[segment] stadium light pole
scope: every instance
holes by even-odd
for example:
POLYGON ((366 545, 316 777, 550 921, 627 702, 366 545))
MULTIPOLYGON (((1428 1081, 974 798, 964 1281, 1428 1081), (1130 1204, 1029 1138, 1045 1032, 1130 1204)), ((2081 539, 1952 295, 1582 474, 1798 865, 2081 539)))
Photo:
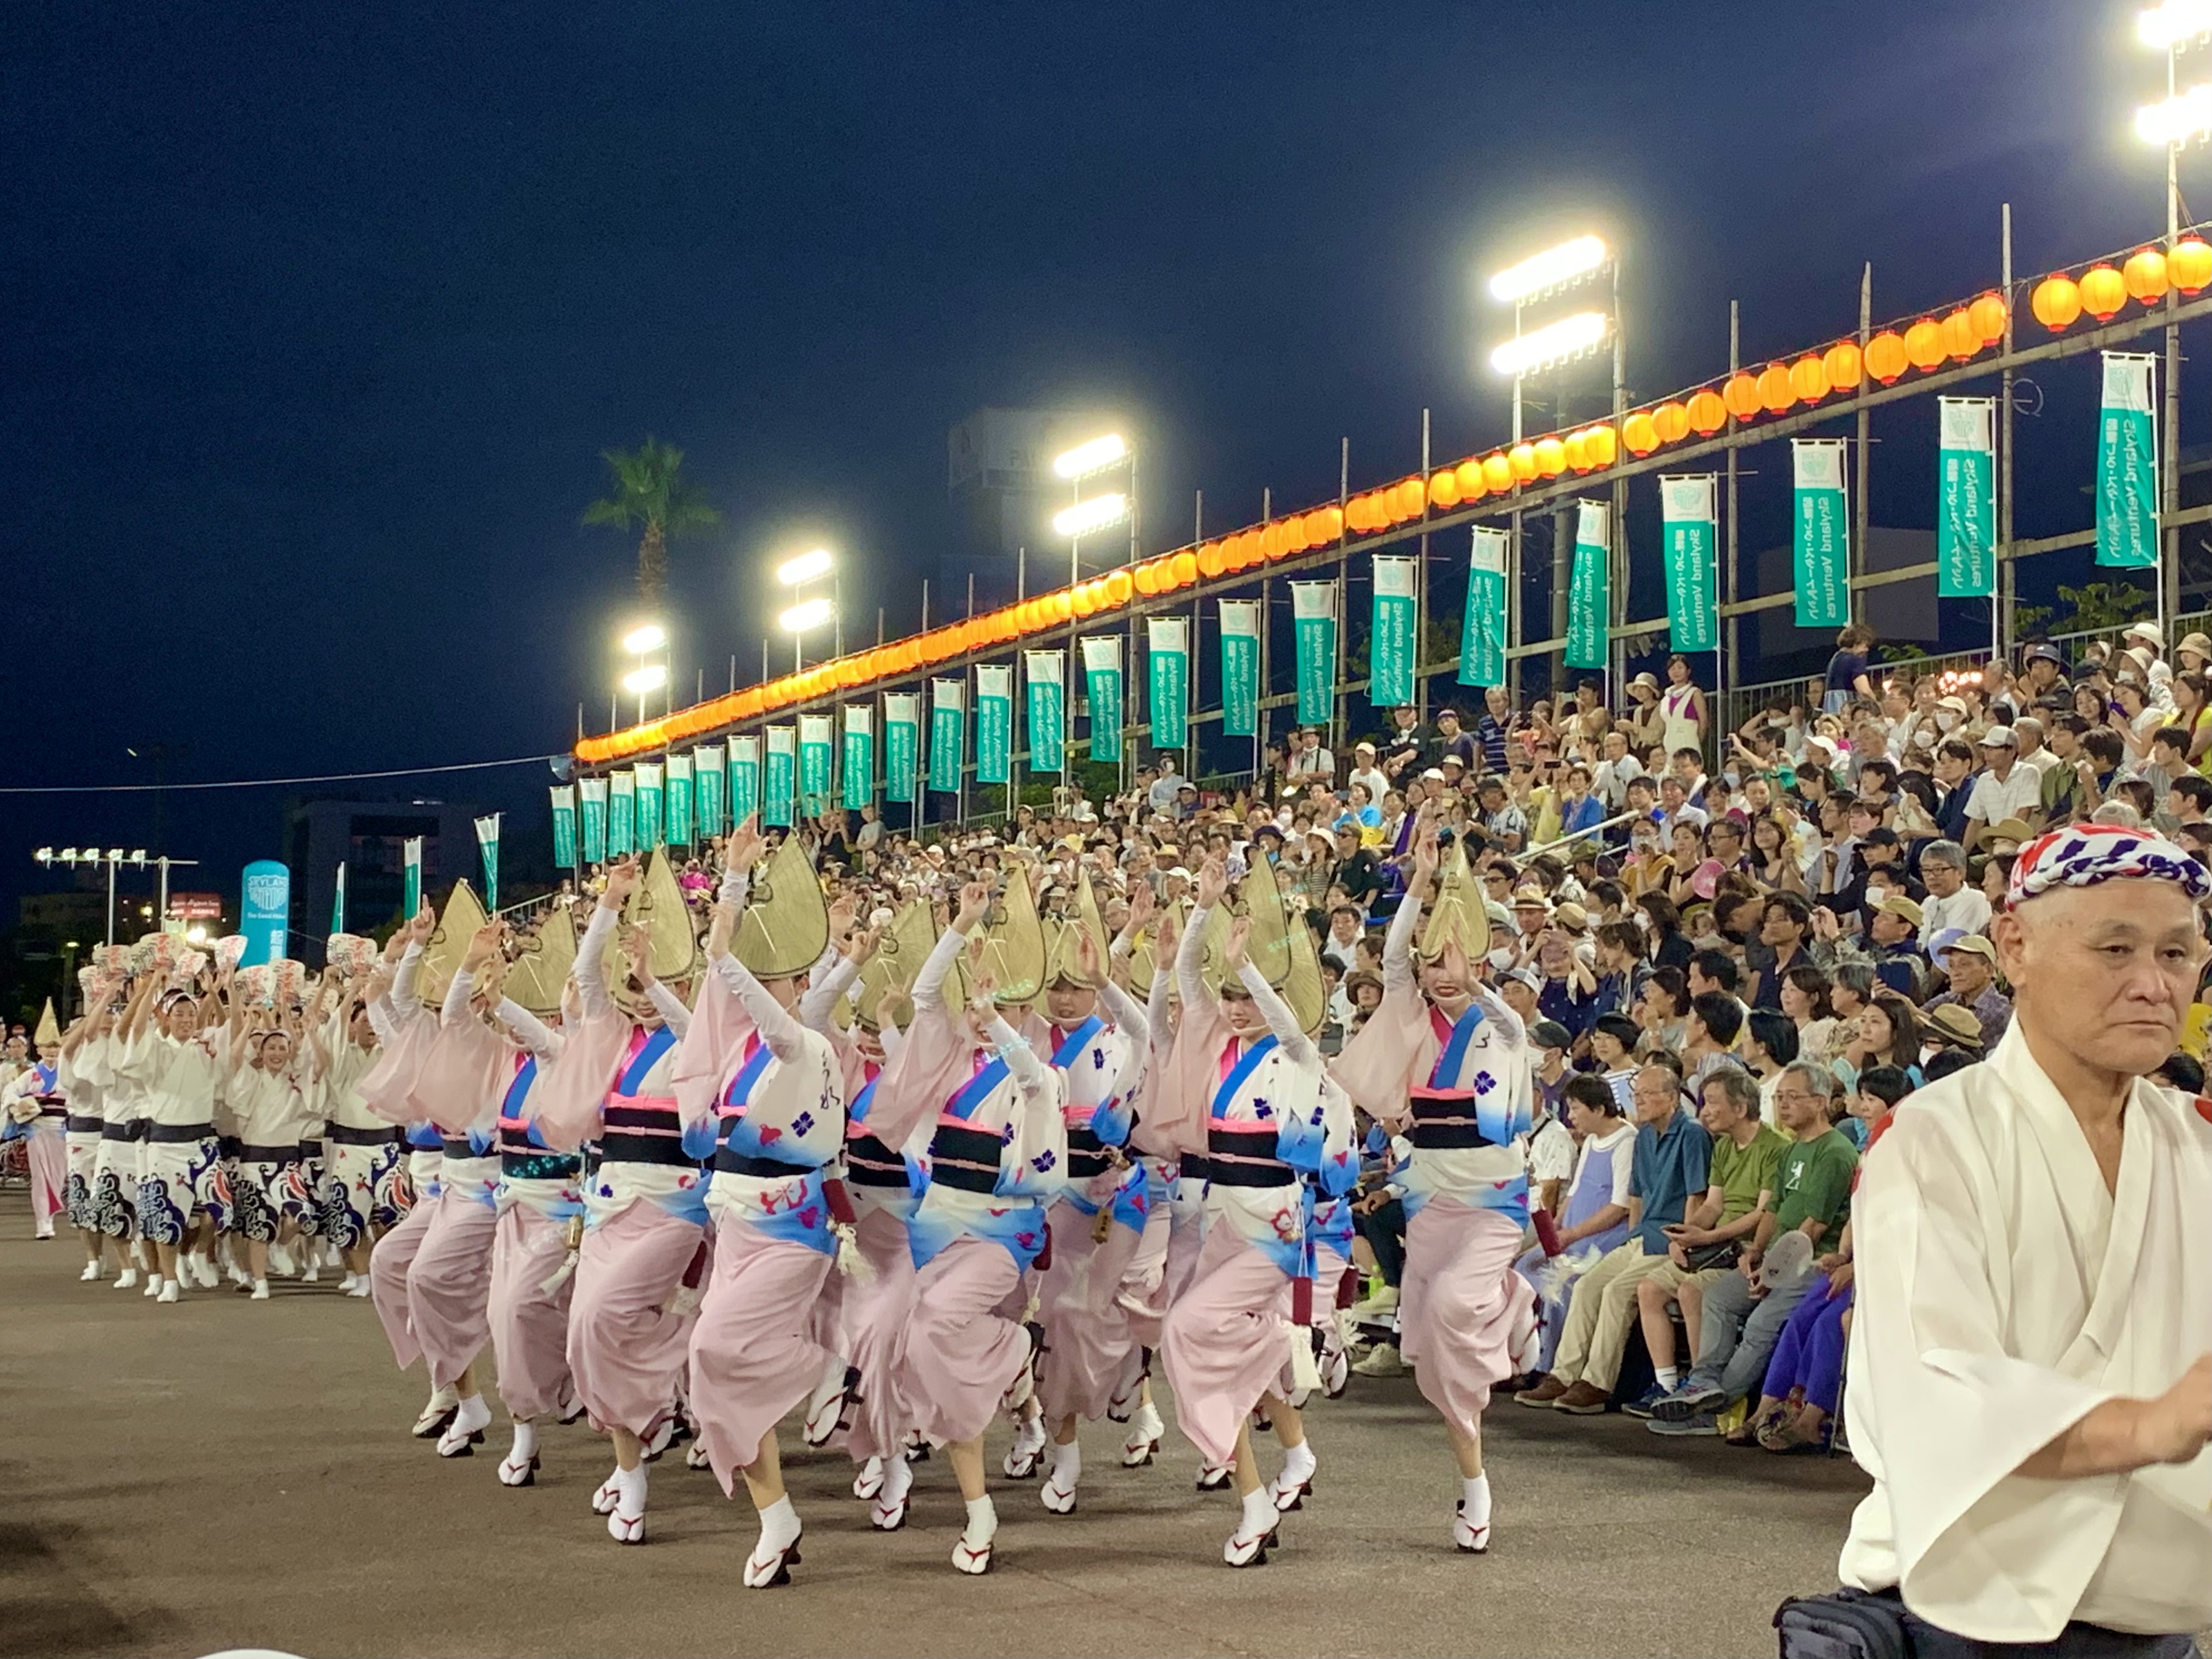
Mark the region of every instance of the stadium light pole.
POLYGON ((774 571, 777 583, 791 591, 794 603, 780 616, 779 624, 794 635, 794 673, 803 671, 803 635, 828 621, 836 625, 832 654, 842 654, 842 585, 837 558, 829 548, 819 546, 781 561, 774 571), (805 589, 827 577, 831 580, 833 591, 831 598, 805 598, 805 589), (791 618, 803 616, 808 619, 794 625, 791 618))

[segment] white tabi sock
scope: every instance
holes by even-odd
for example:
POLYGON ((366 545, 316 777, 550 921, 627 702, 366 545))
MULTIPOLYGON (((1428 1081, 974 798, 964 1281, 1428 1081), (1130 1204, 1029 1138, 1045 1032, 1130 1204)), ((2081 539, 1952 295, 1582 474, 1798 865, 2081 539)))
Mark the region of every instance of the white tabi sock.
POLYGON ((1468 1525, 1477 1532, 1490 1524, 1492 1508, 1491 1492, 1486 1473, 1462 1480, 1462 1516, 1468 1525))
POLYGON ((617 1513, 627 1519, 636 1519, 645 1514, 647 1489, 649 1466, 641 1462, 635 1469, 617 1469, 613 1478, 617 1489, 617 1513))
POLYGON ((1053 1462, 1053 1481, 1061 1491, 1073 1491, 1079 1482, 1082 1467, 1082 1459, 1079 1442, 1071 1442, 1064 1445, 1055 1443, 1051 1449, 1053 1462))
POLYGON ((538 1431, 534 1424, 518 1421, 513 1425, 514 1441, 507 1461, 512 1465, 525 1465, 536 1455, 538 1449, 538 1431))
POLYGON ((1271 1493, 1266 1486, 1261 1486, 1242 1497, 1242 1519, 1238 1530, 1239 1536, 1248 1539, 1261 1537, 1274 1528, 1279 1517, 1271 1493))
POLYGON ((447 1432, 453 1436, 464 1436, 480 1431, 490 1425, 490 1409, 480 1393, 459 1402, 455 1418, 447 1432))
POLYGON ((757 1511, 762 1534, 755 1554, 755 1559, 763 1559, 790 1545, 801 1535, 801 1525, 787 1493, 772 1504, 757 1511))
POLYGON ((994 1505, 988 1494, 966 1503, 967 1520, 962 1540, 971 1550, 979 1550, 990 1543, 994 1536, 997 1523, 994 1505))
POLYGON ((908 1495, 913 1484, 913 1466, 902 1455, 895 1454, 884 1460, 882 1467, 882 1484, 876 1502, 886 1509, 893 1507, 908 1495))
POLYGON ((1317 1470, 1317 1460, 1311 1449, 1310 1442, 1303 1442, 1298 1444, 1286 1449, 1279 1484, 1287 1486, 1310 1481, 1317 1470))
POLYGON ((1678 1387, 1680 1376, 1679 1368, 1674 1366, 1655 1368, 1655 1381, 1662 1390, 1672 1392, 1678 1387))

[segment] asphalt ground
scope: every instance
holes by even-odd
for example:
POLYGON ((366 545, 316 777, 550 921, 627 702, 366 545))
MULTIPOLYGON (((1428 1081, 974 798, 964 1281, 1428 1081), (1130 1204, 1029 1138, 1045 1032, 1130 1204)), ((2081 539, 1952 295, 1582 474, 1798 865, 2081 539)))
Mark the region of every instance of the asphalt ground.
POLYGON ((370 1306, 321 1287, 279 1284, 270 1303, 204 1291, 173 1307, 77 1279, 82 1255, 72 1238, 35 1243, 22 1190, 0 1191, 0 1655, 197 1655, 231 1647, 273 1647, 301 1655, 1759 1655, 1775 1650, 1770 1616, 1784 1595, 1826 1589, 1863 1477, 1846 1459, 1779 1457, 1703 1440, 1660 1440, 1626 1417, 1577 1419, 1499 1404, 1486 1425, 1497 1523, 1486 1556, 1458 1556, 1447 1538, 1457 1482, 1439 1426, 1410 1380, 1365 1381, 1307 1415, 1320 1466, 1316 1492, 1264 1568, 1232 1572, 1218 1560, 1234 1500, 1193 1492, 1197 1457, 1173 1430, 1154 1468, 1118 1468, 1119 1425, 1087 1427, 1079 1510, 1062 1519, 1041 1509, 1035 1483, 994 1479, 1001 1521, 994 1571, 970 1580, 948 1565, 963 1512, 943 1456, 921 1465, 908 1528, 890 1536, 870 1530, 842 1455, 805 1453, 786 1429, 786 1470, 807 1533, 793 1584, 765 1593, 742 1589, 739 1568, 757 1532, 750 1509, 672 1456, 653 1469, 647 1547, 616 1547, 587 1504, 612 1459, 582 1425, 549 1431, 538 1486, 508 1491, 495 1480, 503 1417, 472 1459, 442 1462, 406 1431, 428 1389, 419 1373, 398 1373, 370 1306))

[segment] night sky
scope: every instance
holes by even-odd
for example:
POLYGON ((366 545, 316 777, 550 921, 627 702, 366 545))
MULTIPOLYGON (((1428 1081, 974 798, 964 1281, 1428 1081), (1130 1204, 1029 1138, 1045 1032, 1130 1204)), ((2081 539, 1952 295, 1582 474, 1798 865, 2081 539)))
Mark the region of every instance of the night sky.
MULTIPOLYGON (((1263 487, 1294 506, 1334 496, 1339 436, 1350 436, 1355 489, 1413 468, 1425 404, 1442 460, 1504 436, 1506 400, 1479 357, 1501 325, 1476 278, 1559 234, 1595 228, 1624 247, 1632 388, 1658 394, 1724 368, 1728 299, 1743 301, 1747 359, 1803 349, 1854 325, 1860 261, 1873 260, 1877 319, 1965 296, 1996 279, 1999 203, 2012 201, 2023 273, 2112 249, 2162 230, 2160 161, 2130 136, 2131 110, 2164 88, 2126 4, 2123 3, 1549 6, 447 6, 19 8, 0 68, 6 326, 0 376, 0 605, 12 645, 0 669, 0 783, 149 781, 126 744, 190 744, 171 776, 209 780, 549 754, 566 746, 580 699, 604 725, 616 627, 631 611, 632 540, 576 522, 603 483, 599 451, 654 434, 683 446, 726 523, 675 552, 679 667, 758 662, 770 556, 818 536, 845 550, 860 586, 848 609, 912 625, 915 568, 946 542, 945 428, 980 404, 1120 409, 1145 447, 1147 545, 1184 539, 1196 488, 1217 530, 1256 518, 1263 487)), ((2022 426, 2022 535, 2084 526, 2094 391, 2085 367, 2047 376, 2050 413, 2022 426)), ((149 838, 149 797, 0 798, 0 895, 38 883, 27 853, 41 842, 149 838)), ((169 841, 222 872, 275 848, 278 793, 171 801, 169 841)), ((1930 524, 1932 481, 1876 459, 1875 522, 1930 524)), ((543 805, 543 767, 441 783, 452 798, 543 805)), ((1786 522, 1786 457, 1774 450, 1747 511, 1786 522)), ((1931 399, 1884 433, 1900 447, 1935 421, 1931 399)))

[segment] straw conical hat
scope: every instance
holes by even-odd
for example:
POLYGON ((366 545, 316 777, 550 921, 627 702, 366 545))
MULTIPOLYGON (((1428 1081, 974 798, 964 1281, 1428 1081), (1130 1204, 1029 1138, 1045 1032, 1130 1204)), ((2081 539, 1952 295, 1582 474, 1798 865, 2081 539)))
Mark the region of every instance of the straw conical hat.
POLYGON ((1484 896, 1468 866, 1462 847, 1455 842, 1437 872, 1436 891, 1417 953, 1426 962, 1437 958, 1449 943, 1457 942, 1470 967, 1480 963, 1490 949, 1490 922, 1484 896))
POLYGON ((47 997, 34 1031, 34 1040, 42 1055, 51 1058, 51 1048, 59 1043, 62 1036, 52 999, 47 997))
POLYGON ((1073 915, 1063 920, 1047 920, 1048 962, 1044 981, 1048 985, 1063 978, 1076 983, 1088 984, 1080 965, 1079 939, 1086 931, 1092 941, 1100 964, 1107 963, 1109 940, 1086 870, 1079 876, 1073 915))
POLYGON ((1327 994, 1310 927, 1296 923, 1289 939, 1290 969, 1279 990, 1302 1029, 1310 1036, 1318 1031, 1327 1015, 1327 994))
POLYGON ((855 1019, 872 1030, 880 1028, 880 1005, 884 997, 894 991, 908 991, 935 944, 937 933, 927 902, 918 899, 908 902, 897 914, 836 1012, 841 1024, 848 1025, 855 1019))
MULTIPOLYGON (((1132 942, 1129 966, 1129 983, 1132 994, 1140 1000, 1149 1000, 1156 971, 1172 971, 1172 963, 1158 963, 1156 954, 1158 919, 1140 930, 1132 942)), ((1175 911, 1179 928, 1186 921, 1194 905, 1187 897, 1168 907, 1175 911)))
MULTIPOLYGON (((1045 939, 1025 871, 1018 867, 1006 872, 998 900, 993 906, 982 933, 981 963, 994 982, 994 1000, 1002 1007, 1027 1004, 1041 993, 1045 983, 1047 951, 1045 939)), ((969 996, 966 957, 958 964, 959 988, 963 1004, 969 996)))
POLYGON ((434 1007, 441 1006, 455 974, 460 969, 473 935, 489 920, 466 879, 457 880, 428 943, 417 972, 417 990, 423 1003, 434 1007))
MULTIPOLYGON (((629 926, 651 925, 650 969, 662 981, 680 981, 692 977, 698 967, 699 943, 693 921, 676 878, 672 862, 665 851, 656 850, 647 857, 641 881, 624 905, 623 920, 629 926)), ((611 968, 623 950, 618 941, 609 947, 611 968)), ((627 957, 620 957, 627 977, 627 957)), ((618 982, 611 972, 611 982, 618 982)))
POLYGON ((504 983, 504 995, 527 1011, 544 1018, 559 1012, 564 988, 576 957, 576 937, 568 910, 556 907, 546 915, 534 934, 517 940, 513 966, 504 983))
POLYGON ((732 947, 738 959, 758 978, 789 977, 806 971, 819 959, 829 941, 829 915, 820 883, 797 834, 787 835, 775 852, 751 872, 746 907, 732 947))

